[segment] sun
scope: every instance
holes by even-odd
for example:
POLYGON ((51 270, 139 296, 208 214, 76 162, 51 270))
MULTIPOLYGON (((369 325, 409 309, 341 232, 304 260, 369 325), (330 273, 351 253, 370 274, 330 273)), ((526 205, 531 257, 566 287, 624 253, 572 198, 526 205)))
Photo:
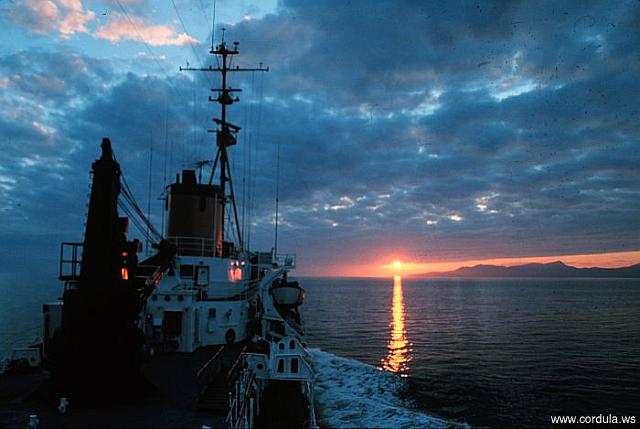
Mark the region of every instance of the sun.
POLYGON ((396 260, 394 261, 393 261, 392 265, 394 269, 399 270, 401 267, 402 269, 402 262, 397 260, 396 260))

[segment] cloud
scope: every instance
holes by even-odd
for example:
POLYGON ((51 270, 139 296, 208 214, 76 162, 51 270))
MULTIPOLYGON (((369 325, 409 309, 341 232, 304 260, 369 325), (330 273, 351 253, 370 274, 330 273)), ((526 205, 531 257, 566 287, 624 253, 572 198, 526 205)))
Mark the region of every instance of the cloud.
POLYGON ((120 2, 120 4, 129 5, 139 4, 143 4, 147 2, 147 0, 101 0, 105 3, 110 4, 114 6, 117 6, 120 2))
POLYGON ((76 139, 71 131, 78 125, 76 115, 83 107, 88 93, 97 98, 103 94, 105 83, 118 78, 104 61, 70 52, 23 51, 0 58, 0 75, 9 75, 7 86, 0 95, 0 138, 2 145, 0 156, 0 176, 4 176, 6 185, 1 192, 0 215, 2 222, 0 233, 1 237, 18 236, 31 237, 35 235, 42 237, 53 232, 77 235, 80 231, 84 209, 84 197, 86 193, 86 157, 83 150, 84 138, 76 139), (20 69, 22 74, 13 74, 20 69))
MULTIPOLYGON (((251 58, 275 58, 292 49, 294 54, 268 65, 282 70, 268 92, 281 102, 268 104, 265 114, 274 137, 267 136, 266 148, 280 140, 285 148, 286 182, 280 199, 287 224, 281 232, 297 239, 313 236, 340 239, 362 250, 361 258, 376 254, 366 236, 376 230, 379 242, 400 242, 417 255, 438 259, 495 254, 537 255, 565 252, 572 246, 588 252, 629 249, 640 246, 638 226, 624 221, 640 214, 640 207, 630 197, 640 193, 637 173, 630 170, 639 160, 638 145, 640 131, 632 117, 640 110, 636 93, 638 65, 619 45, 637 46, 630 17, 638 14, 638 8, 629 4, 607 10, 594 3, 587 12, 569 3, 533 9, 522 1, 500 6, 482 2, 470 9, 457 4, 435 6, 405 2, 366 4, 358 1, 333 7, 288 0, 278 15, 239 24, 234 28, 251 58), (260 34, 273 38, 282 26, 303 36, 301 45, 274 42, 254 49, 245 39, 260 34), (323 205, 335 206, 341 195, 362 197, 362 203, 339 211, 322 210, 323 205), (586 15, 598 17, 592 25, 581 24, 586 15), (331 230, 322 226, 339 224, 331 230), (429 109, 418 107, 429 102, 429 109)), ((320 239, 317 253, 329 258, 320 239)), ((261 159, 273 157, 266 149, 261 159)))
POLYGON ((86 24, 95 18, 95 13, 88 11, 84 11, 82 3, 80 0, 58 0, 64 12, 64 16, 59 25, 59 32, 64 37, 68 37, 77 32, 88 33, 89 31, 86 26, 86 24))
MULTIPOLYGON (((237 198, 251 228, 251 243, 258 248, 270 248, 273 238, 276 154, 280 146, 280 248, 299 249, 299 264, 306 273, 340 272, 340 267, 383 258, 396 251, 417 260, 455 260, 636 250, 640 247, 640 224, 630 221, 640 215, 640 136, 639 64, 636 53, 640 40, 636 30, 640 8, 630 3, 577 5, 573 2, 531 4, 520 0, 507 3, 351 2, 331 4, 286 0, 275 13, 229 26, 227 38, 241 41, 238 65, 252 66, 262 61, 271 67, 269 74, 234 74, 232 84, 243 89, 240 103, 229 109, 230 120, 243 128, 231 153, 237 198)), ((43 233, 69 215, 80 229, 88 178, 86 174, 102 136, 110 136, 129 182, 141 201, 147 200, 149 141, 155 149, 151 180, 160 193, 166 161, 168 176, 215 154, 210 134, 211 104, 206 101, 211 84, 205 76, 176 74, 167 55, 167 76, 158 76, 155 62, 139 61, 129 73, 118 74, 111 63, 75 53, 29 51, 0 57, 1 108, 0 135, 6 143, 0 156, 0 191, 8 208, 3 212, 5 232, 43 233), (39 178, 30 174, 36 166, 46 171, 39 178), (41 216, 47 206, 52 216, 41 216), (18 189, 31 189, 29 197, 18 189)), ((100 30, 108 41, 142 40, 124 16, 113 14, 100 30)), ((150 45, 179 44, 177 32, 170 26, 152 26, 134 17, 137 28, 150 45)))
MULTIPOLYGON (((87 24, 95 20, 96 16, 94 12, 85 10, 81 0, 25 0, 12 8, 10 14, 14 23, 24 27, 35 33, 44 35, 54 33, 63 38, 68 38, 77 33, 87 33, 98 39, 103 39, 115 43, 122 41, 144 41, 152 46, 182 46, 199 43, 197 39, 185 33, 178 33, 173 26, 164 24, 149 24, 142 18, 133 14, 124 15, 113 10, 108 13, 108 22, 94 30, 87 28, 87 24)), ((131 6, 142 7, 144 1, 122 1, 131 6)))
POLYGON ((87 23, 95 19, 95 14, 90 11, 85 11, 80 0, 24 0, 16 5, 11 11, 10 15, 14 23, 25 27, 38 34, 47 34, 57 32, 62 38, 67 38, 76 33, 88 33, 87 23))
POLYGON ((130 15, 125 16, 116 12, 109 13, 109 20, 107 24, 97 29, 94 35, 97 38, 108 40, 114 43, 124 40, 144 41, 151 46, 161 46, 165 45, 180 46, 200 43, 196 39, 185 33, 177 33, 174 27, 167 25, 154 25, 146 24, 142 18, 130 15))
POLYGON ((99 93, 99 89, 114 77, 112 69, 105 61, 82 55, 70 51, 54 52, 40 50, 18 51, 0 58, 0 77, 0 85, 6 89, 5 95, 7 104, 24 104, 47 105, 51 108, 66 108, 68 103, 82 103, 81 99, 89 93, 99 93))
POLYGON ((58 21, 60 13, 56 3, 50 0, 38 1, 40 0, 25 0, 11 10, 10 15, 14 23, 28 28, 32 31, 39 34, 47 34, 57 29, 58 25, 58 21))

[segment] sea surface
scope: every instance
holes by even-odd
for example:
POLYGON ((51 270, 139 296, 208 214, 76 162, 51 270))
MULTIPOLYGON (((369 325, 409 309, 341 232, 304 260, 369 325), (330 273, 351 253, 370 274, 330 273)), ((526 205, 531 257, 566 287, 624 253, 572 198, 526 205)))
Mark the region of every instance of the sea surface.
POLYGON ((640 419, 640 280, 578 279, 425 280, 396 278, 392 279, 304 279, 307 296, 303 311, 310 346, 349 360, 336 359, 332 374, 321 374, 324 391, 319 394, 322 421, 329 426, 382 426, 423 427, 422 416, 390 412, 387 416, 375 414, 382 408, 396 406, 400 397, 405 408, 465 423, 473 427, 531 427, 550 426, 551 415, 597 416, 601 415, 633 415, 640 419), (370 390, 369 370, 375 367, 399 374, 402 383, 391 382, 383 372, 370 390), (332 394, 332 389, 342 390, 343 397, 332 394), (358 361, 363 378, 358 381, 358 361), (341 365, 350 370, 341 372, 341 365))
MULTIPOLYGON (((640 280, 578 279, 441 280, 397 278, 384 279, 347 279, 305 278, 300 280, 308 293, 303 312, 313 364, 317 375, 315 397, 322 427, 446 427, 450 421, 473 427, 531 427, 550 426, 551 415, 590 416, 605 415, 640 415, 640 280)), ((41 302, 55 299, 62 292, 59 284, 15 286, 0 281, 0 355, 5 357, 12 347, 27 345, 39 336, 41 302)))

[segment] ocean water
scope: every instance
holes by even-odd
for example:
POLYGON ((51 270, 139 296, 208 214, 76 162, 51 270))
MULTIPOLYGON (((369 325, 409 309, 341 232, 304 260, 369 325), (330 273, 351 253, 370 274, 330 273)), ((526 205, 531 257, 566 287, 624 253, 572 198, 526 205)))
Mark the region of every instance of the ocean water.
POLYGON ((589 279, 429 280, 395 278, 391 279, 303 279, 308 296, 303 309, 309 344, 322 350, 323 366, 331 368, 331 376, 323 375, 318 403, 322 421, 326 426, 425 427, 424 413, 478 427, 549 427, 551 415, 597 416, 603 414, 640 416, 640 280, 589 279), (369 402, 372 409, 399 406, 412 412, 389 415, 359 412, 360 400, 369 402), (372 368, 380 374, 376 382, 370 382, 372 368), (342 358, 325 363, 328 355, 342 358), (356 386, 351 394, 344 386, 356 386), (359 399, 352 398, 352 393, 361 394, 359 399))
MULTIPOLYGON (((314 367, 317 375, 315 396, 321 425, 325 427, 446 427, 452 423, 474 427, 531 427, 550 426, 551 415, 640 415, 640 280, 581 279, 567 280, 540 279, 478 280, 362 279, 305 279, 300 280, 307 291, 307 299, 302 308, 314 367)), ((9 283, 3 280, 0 284, 0 357, 6 356, 12 347, 27 345, 39 336, 41 303, 55 298, 61 294, 61 284, 54 282, 45 285, 9 283)))
POLYGON ((57 281, 57 277, 53 277, 50 283, 27 281, 17 276, 0 276, 0 363, 8 358, 13 347, 26 347, 40 340, 42 335, 42 303, 53 301, 62 295, 63 289, 63 283, 57 281))

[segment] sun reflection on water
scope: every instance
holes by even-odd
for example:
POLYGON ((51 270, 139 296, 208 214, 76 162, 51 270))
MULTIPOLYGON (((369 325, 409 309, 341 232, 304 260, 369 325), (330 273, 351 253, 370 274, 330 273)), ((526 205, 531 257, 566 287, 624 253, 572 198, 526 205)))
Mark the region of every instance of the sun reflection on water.
POLYGON ((387 355, 382 361, 381 369, 398 374, 402 377, 408 377, 409 363, 412 359, 411 352, 411 344, 407 338, 405 326, 405 308, 403 298, 402 280, 400 275, 394 276, 392 310, 392 318, 389 324, 391 336, 387 346, 388 350, 387 355))

